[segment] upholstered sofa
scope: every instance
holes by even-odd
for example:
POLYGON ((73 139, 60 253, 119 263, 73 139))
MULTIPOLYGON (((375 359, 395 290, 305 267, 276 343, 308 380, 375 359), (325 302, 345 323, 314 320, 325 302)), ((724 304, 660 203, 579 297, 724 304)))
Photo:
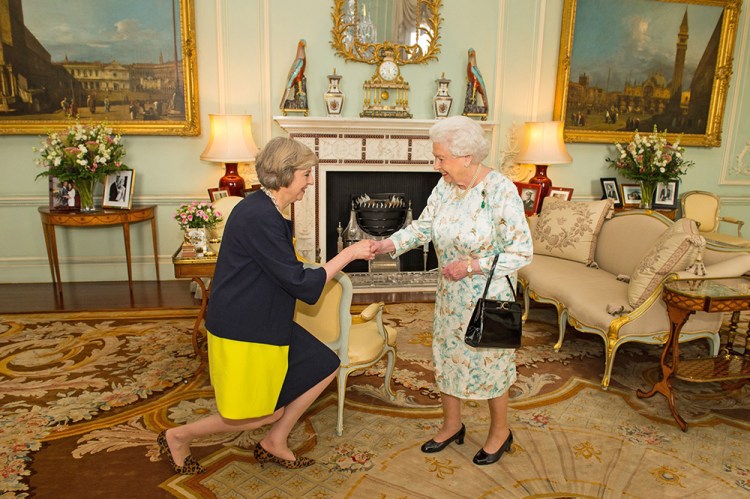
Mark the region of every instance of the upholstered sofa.
MULTIPOLYGON (((528 218, 535 245, 533 262, 519 271, 519 282, 523 291, 526 315, 534 311, 529 309, 530 301, 553 304, 557 308, 559 335, 555 350, 562 348, 567 324, 582 332, 595 334, 603 338, 605 349, 605 365, 602 386, 606 388, 610 382, 615 354, 622 344, 633 341, 652 344, 665 344, 670 327, 665 305, 660 297, 664 280, 700 274, 705 261, 709 276, 738 276, 750 270, 750 254, 742 254, 706 244, 694 221, 685 219, 674 222, 653 211, 631 210, 613 215, 609 200, 587 203, 576 203, 545 199, 545 204, 541 214, 528 218), (568 209, 576 204, 578 211, 568 209)), ((719 348, 718 331, 722 318, 720 314, 699 313, 692 315, 682 330, 681 341, 707 338, 714 356, 719 348)))

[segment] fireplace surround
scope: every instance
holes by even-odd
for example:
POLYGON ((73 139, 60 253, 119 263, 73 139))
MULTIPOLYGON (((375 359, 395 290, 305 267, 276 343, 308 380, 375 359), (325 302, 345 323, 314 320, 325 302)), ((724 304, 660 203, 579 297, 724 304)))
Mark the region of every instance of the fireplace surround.
MULTIPOLYGON (((427 198, 440 176, 433 168, 432 145, 429 139, 429 129, 436 120, 320 117, 291 117, 277 116, 273 119, 291 137, 308 146, 319 157, 319 164, 314 172, 315 182, 301 202, 294 203, 292 211, 297 250, 306 258, 315 261, 326 261, 336 253, 337 224, 347 225, 351 206, 351 196, 365 192, 403 192, 412 202, 413 218, 417 218, 425 206, 427 198)), ((422 250, 410 252, 402 261, 403 270, 423 270, 422 250)), ((366 270, 366 263, 359 262, 347 272, 366 270)), ((483 128, 490 133, 495 124, 482 121, 483 128)), ((436 262, 432 248, 428 267, 435 268, 436 262)))

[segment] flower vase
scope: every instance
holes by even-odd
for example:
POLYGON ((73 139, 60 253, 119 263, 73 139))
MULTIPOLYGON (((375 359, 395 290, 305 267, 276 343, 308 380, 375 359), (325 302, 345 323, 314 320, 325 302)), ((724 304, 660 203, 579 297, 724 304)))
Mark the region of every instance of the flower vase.
POLYGON ((93 194, 98 181, 94 179, 79 179, 74 182, 74 186, 77 191, 80 198, 80 206, 79 210, 82 212, 91 212, 95 211, 95 207, 93 194))
POLYGON ((193 245, 197 257, 202 258, 208 250, 209 237, 207 228, 189 228, 186 232, 185 239, 193 245))
POLYGON ((641 209, 652 209, 652 205, 656 183, 651 181, 640 181, 641 191, 641 199, 639 207, 641 209))

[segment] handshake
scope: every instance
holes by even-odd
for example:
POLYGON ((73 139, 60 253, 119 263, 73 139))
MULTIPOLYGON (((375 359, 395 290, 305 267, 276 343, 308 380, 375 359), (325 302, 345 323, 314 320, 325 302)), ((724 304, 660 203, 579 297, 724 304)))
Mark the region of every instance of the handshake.
POLYGON ((367 239, 359 241, 356 243, 349 246, 342 251, 342 253, 348 251, 350 252, 350 261, 359 259, 368 260, 373 260, 377 254, 387 253, 395 250, 395 246, 393 242, 387 239, 378 241, 367 239))

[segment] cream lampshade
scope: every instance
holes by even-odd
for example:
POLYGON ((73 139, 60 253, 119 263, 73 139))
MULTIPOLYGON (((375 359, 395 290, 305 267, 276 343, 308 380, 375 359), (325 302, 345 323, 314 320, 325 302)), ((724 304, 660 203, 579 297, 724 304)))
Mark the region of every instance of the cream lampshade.
POLYGON ((203 160, 221 163, 225 163, 225 173, 219 181, 219 188, 226 190, 233 196, 243 196, 244 186, 244 179, 237 173, 238 162, 245 162, 254 160, 258 151, 252 135, 252 115, 229 115, 209 114, 210 124, 210 136, 208 144, 200 157, 203 160))
POLYGON ((535 176, 530 179, 529 183, 541 185, 540 202, 548 195, 552 186, 552 182, 547 176, 546 171, 549 164, 560 164, 572 162, 572 157, 567 153, 563 137, 563 123, 559 121, 549 122, 526 122, 522 147, 516 161, 520 163, 535 164, 536 168, 535 176))

